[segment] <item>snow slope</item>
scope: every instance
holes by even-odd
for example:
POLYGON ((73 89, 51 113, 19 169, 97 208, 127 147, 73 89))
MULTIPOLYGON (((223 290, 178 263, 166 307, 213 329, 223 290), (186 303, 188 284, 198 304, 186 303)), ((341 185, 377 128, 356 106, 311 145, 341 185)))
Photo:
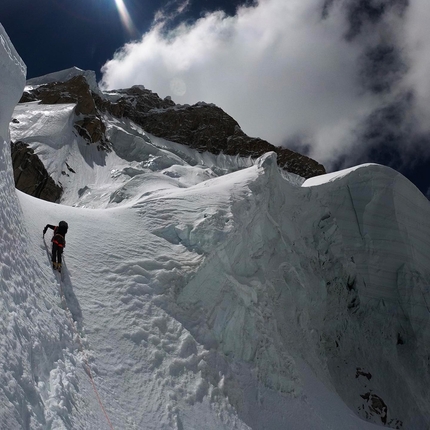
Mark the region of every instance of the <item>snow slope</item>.
POLYGON ((106 118, 113 151, 106 154, 85 143, 73 130, 73 105, 19 105, 12 116, 20 122, 10 124, 12 138, 28 142, 65 191, 60 205, 38 200, 14 190, 6 124, 25 84, 21 61, 1 28, 5 49, 0 56, 0 70, 10 92, 0 105, 2 146, 0 219, 1 227, 0 279, 2 339, 0 343, 0 427, 8 429, 267 429, 371 429, 383 424, 404 429, 426 429, 430 426, 429 367, 430 203, 403 176, 383 166, 368 165, 306 181, 279 172, 273 152, 256 161, 198 153, 181 145, 155 138, 131 123, 106 118), (44 244, 41 232, 46 223, 54 224, 63 218, 69 223, 63 280, 50 269, 48 234, 44 244))

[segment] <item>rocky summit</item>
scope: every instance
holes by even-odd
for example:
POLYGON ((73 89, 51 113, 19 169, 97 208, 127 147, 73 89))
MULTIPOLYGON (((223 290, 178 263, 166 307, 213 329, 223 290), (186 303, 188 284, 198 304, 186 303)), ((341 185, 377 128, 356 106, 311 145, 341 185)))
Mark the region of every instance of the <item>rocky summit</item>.
MULTIPOLYGON (((177 105, 168 97, 162 99, 155 93, 141 86, 135 86, 131 88, 103 92, 97 87, 94 73, 74 68, 52 74, 52 78, 46 77, 29 80, 19 103, 35 102, 50 105, 72 103, 76 105, 74 109, 74 127, 77 133, 86 140, 89 145, 96 145, 100 151, 111 151, 111 145, 106 134, 106 122, 116 118, 130 120, 152 135, 185 145, 202 152, 256 158, 270 151, 277 153, 278 166, 287 171, 308 178, 326 173, 324 167, 310 158, 285 148, 277 147, 262 139, 247 136, 236 121, 216 105, 202 102, 192 105, 177 105)), ((40 164, 37 169, 32 169, 31 177, 26 178, 26 171, 22 166, 22 154, 25 144, 12 145, 15 175, 21 179, 15 184, 21 190, 36 196, 31 190, 38 190, 37 196, 55 202, 58 198, 58 190, 43 192, 43 184, 47 184, 46 173, 40 164), (30 182, 39 186, 29 187, 30 182)), ((33 161, 38 156, 33 153, 31 157, 33 161)))

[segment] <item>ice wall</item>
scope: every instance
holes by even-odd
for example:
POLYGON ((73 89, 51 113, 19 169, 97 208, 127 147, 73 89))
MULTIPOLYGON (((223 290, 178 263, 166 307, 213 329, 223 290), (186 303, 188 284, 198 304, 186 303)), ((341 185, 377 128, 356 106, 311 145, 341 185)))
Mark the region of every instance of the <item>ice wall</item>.
POLYGON ((350 406, 356 410, 361 408, 362 415, 366 416, 366 404, 373 395, 382 399, 388 409, 386 423, 395 426, 397 418, 408 424, 407 428, 428 428, 430 421, 428 406, 430 402, 427 386, 430 382, 430 352, 429 348, 430 328, 430 204, 418 189, 404 177, 392 169, 377 165, 367 165, 355 169, 341 176, 309 189, 309 198, 327 207, 327 222, 336 230, 344 257, 350 261, 352 271, 347 284, 349 295, 347 302, 348 311, 332 308, 337 313, 325 321, 326 349, 328 368, 335 387, 350 406))
MULTIPOLYGON (((203 267, 181 292, 178 301, 184 308, 207 316, 206 343, 220 349, 228 356, 251 363, 258 380, 265 385, 293 397, 302 396, 303 376, 297 363, 306 361, 326 385, 334 388, 355 413, 378 424, 408 428, 426 429, 430 423, 429 394, 425 387, 429 384, 429 351, 430 219, 430 203, 408 180, 391 169, 378 165, 364 166, 338 176, 337 181, 320 179, 316 186, 298 187, 282 178, 273 156, 261 158, 258 174, 232 205, 234 229, 226 240, 209 255, 203 267)), ((234 390, 237 409, 248 408, 243 397, 234 390)), ((265 417, 265 423, 270 427, 274 415, 265 417)))
MULTIPOLYGON (((1 251, 0 259, 4 260, 8 255, 9 248, 13 248, 12 244, 18 242, 20 233, 15 227, 20 226, 20 212, 13 179, 12 164, 10 153, 10 143, 9 124, 11 117, 13 111, 22 94, 25 83, 26 71, 26 67, 17 53, 4 29, 0 23, 0 77, 1 81, 0 90, 0 188, 1 204, 0 209, 1 213, 0 220, 0 235, 1 239, 0 243, 1 251)), ((3 275, 0 282, 4 283, 7 278, 3 275)))
POLYGON ((0 98, 1 102, 0 109, 0 136, 2 143, 2 151, 0 161, 0 170, 5 171, 11 164, 10 157, 7 157, 8 145, 4 146, 3 142, 6 141, 9 145, 9 124, 11 117, 13 111, 22 94, 25 83, 26 73, 26 67, 17 53, 4 29, 0 23, 0 75, 2 78, 2 84, 0 87, 0 98))
POLYGON ((21 429, 64 428, 64 422, 71 406, 68 401, 76 391, 75 369, 71 355, 65 349, 71 338, 62 310, 56 306, 53 292, 57 289, 54 279, 45 276, 29 250, 34 248, 24 224, 22 213, 15 191, 10 153, 9 124, 13 110, 21 95, 25 82, 26 68, 0 24, 0 225, 0 388, 0 429, 21 429))

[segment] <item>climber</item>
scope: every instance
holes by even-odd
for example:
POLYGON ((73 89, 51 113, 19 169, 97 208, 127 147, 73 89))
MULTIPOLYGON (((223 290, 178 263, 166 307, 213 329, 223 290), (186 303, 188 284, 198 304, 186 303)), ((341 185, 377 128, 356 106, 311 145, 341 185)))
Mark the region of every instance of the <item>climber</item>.
POLYGON ((53 269, 61 272, 62 262, 62 257, 63 249, 66 245, 65 236, 68 230, 68 224, 64 221, 60 221, 58 226, 47 224, 43 230, 43 236, 44 236, 48 228, 54 230, 52 240, 51 238, 52 246, 52 259, 53 269))

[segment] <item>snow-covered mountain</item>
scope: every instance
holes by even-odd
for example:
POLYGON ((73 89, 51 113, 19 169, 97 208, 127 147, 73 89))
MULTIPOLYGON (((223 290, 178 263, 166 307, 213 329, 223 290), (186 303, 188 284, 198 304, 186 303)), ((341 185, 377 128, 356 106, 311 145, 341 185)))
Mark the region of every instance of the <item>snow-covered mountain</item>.
MULTIPOLYGON (((372 429, 381 426, 408 429, 430 428, 430 310, 430 203, 406 178, 381 165, 363 165, 344 171, 306 179, 279 169, 273 151, 257 159, 205 152, 152 135, 129 118, 117 118, 107 111, 102 119, 109 152, 92 143, 76 127, 76 103, 42 104, 31 100, 16 106, 25 86, 25 67, 4 31, 0 26, 0 145, 0 285, 1 305, 0 380, 0 427, 6 429, 257 429, 372 429), (9 140, 27 143, 55 181, 63 187, 60 205, 40 200, 15 190, 9 140), (49 237, 42 238, 43 226, 65 219, 69 224, 62 280, 49 264, 49 237)), ((43 85, 44 77, 30 85, 43 85)))

